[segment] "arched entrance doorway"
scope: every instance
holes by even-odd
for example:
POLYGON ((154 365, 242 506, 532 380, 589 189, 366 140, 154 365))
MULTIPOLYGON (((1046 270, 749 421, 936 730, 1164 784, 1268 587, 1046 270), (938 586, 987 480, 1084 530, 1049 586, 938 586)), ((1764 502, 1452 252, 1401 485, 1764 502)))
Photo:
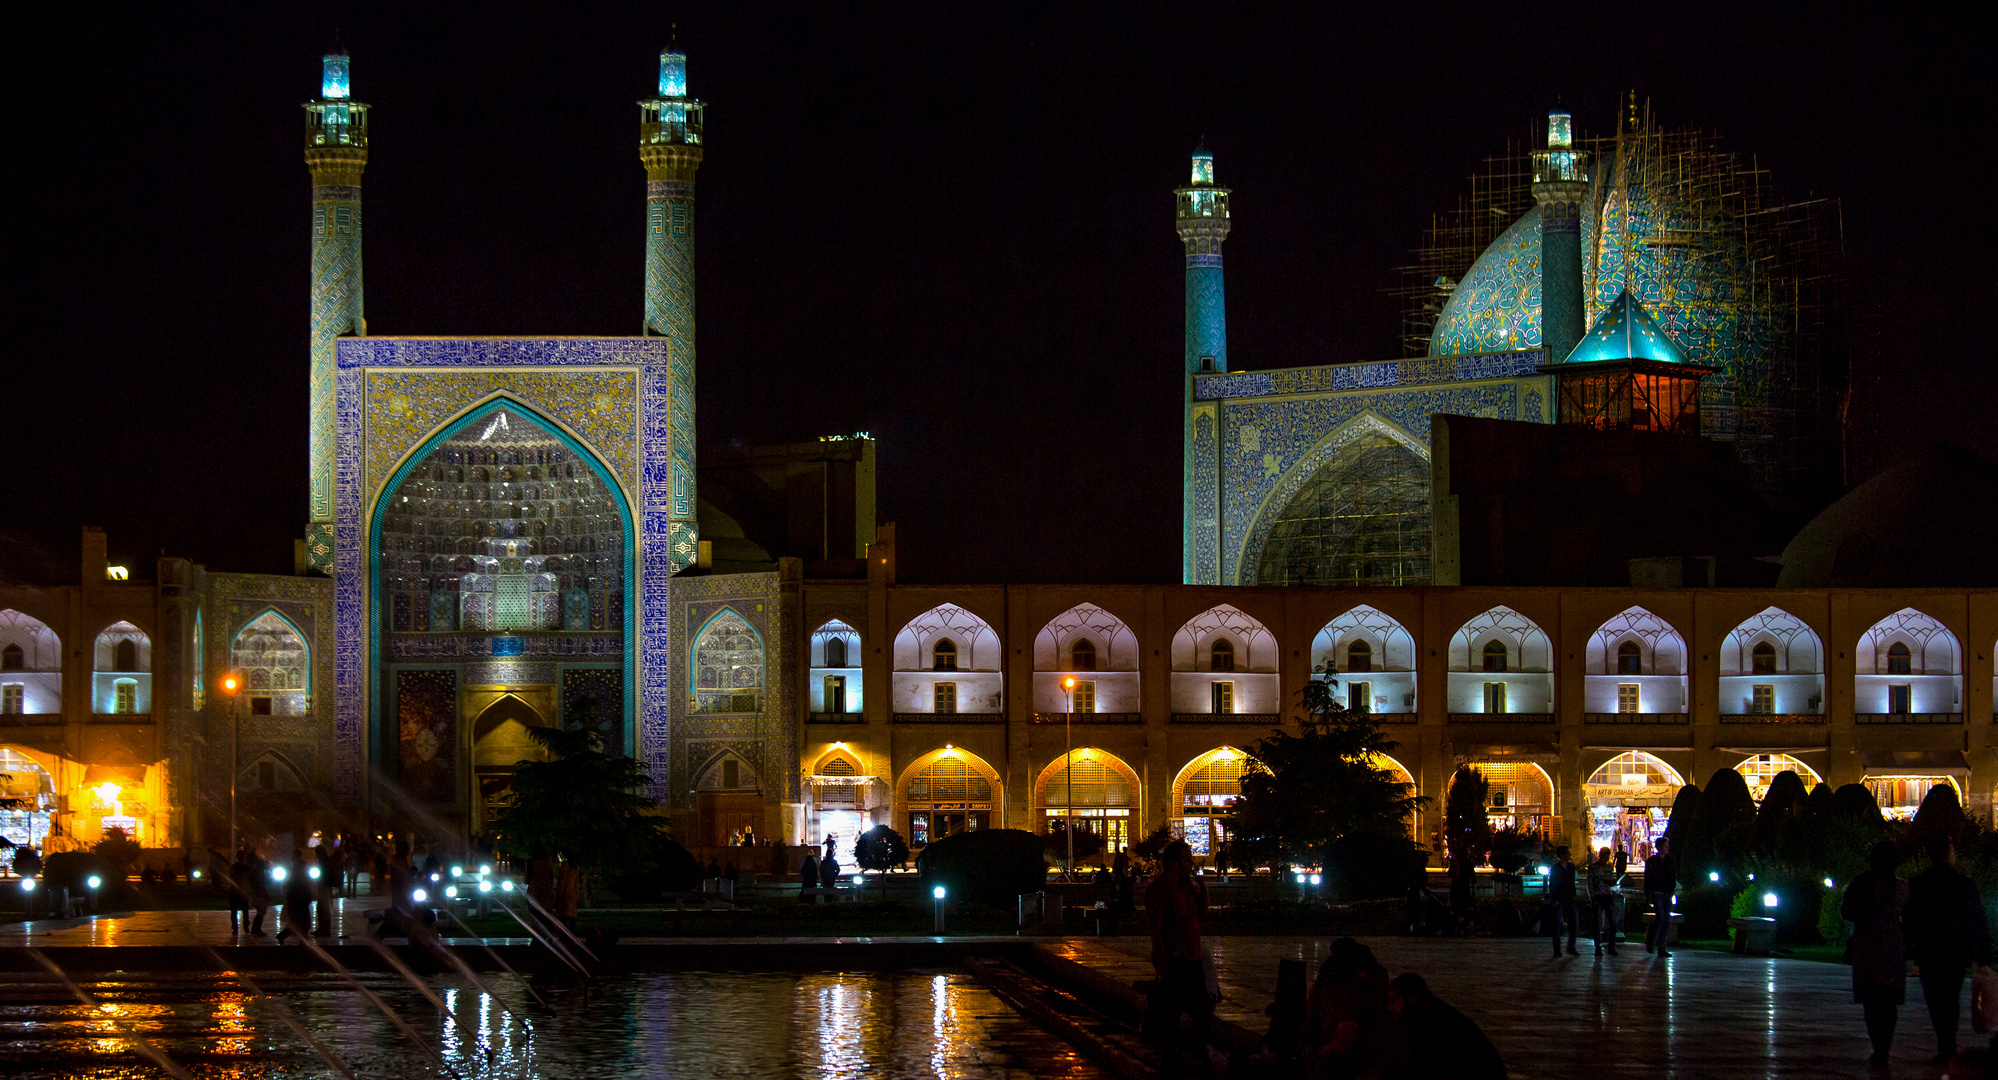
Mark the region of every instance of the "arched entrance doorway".
POLYGON ((899 786, 908 840, 911 848, 919 848, 950 834, 991 828, 1002 809, 1003 785, 996 771, 976 755, 948 746, 923 758, 906 770, 899 786))
POLYGON ((506 799, 509 782, 518 765, 524 762, 547 760, 547 754, 530 736, 529 729, 551 725, 521 698, 510 694, 498 699, 481 712, 473 726, 472 741, 472 758, 478 808, 482 816, 477 824, 481 829, 497 815, 506 799))
POLYGON ((1141 804, 1139 779, 1133 770, 1117 756, 1095 748, 1079 748, 1074 751, 1072 768, 1066 755, 1054 759, 1040 774, 1035 793, 1037 832, 1047 835, 1058 827, 1057 822, 1074 813, 1077 828, 1104 838, 1104 854, 1111 855, 1127 849, 1139 827, 1135 808, 1141 804))
POLYGON ((1465 762, 1484 776, 1489 786, 1487 801, 1487 818, 1492 829, 1514 829, 1548 835, 1558 819, 1551 779, 1542 767, 1532 762, 1495 760, 1465 762))
POLYGON ((1595 770, 1584 783, 1584 796, 1589 810, 1590 844, 1591 851, 1605 847, 1630 853, 1633 858, 1647 858, 1657 837, 1662 836, 1668 826, 1671 807, 1684 783, 1679 773, 1661 759, 1642 751, 1629 751, 1615 755, 1595 770))
POLYGON ((1209 857, 1229 836, 1228 823, 1233 803, 1240 797, 1242 777, 1249 767, 1250 757, 1238 749, 1224 746, 1196 757, 1175 777, 1172 801, 1175 831, 1185 839, 1197 857, 1209 857))
POLYGON ((52 776, 37 761, 11 748, 0 747, 0 835, 12 844, 44 850, 51 832, 56 806, 55 786, 52 776))

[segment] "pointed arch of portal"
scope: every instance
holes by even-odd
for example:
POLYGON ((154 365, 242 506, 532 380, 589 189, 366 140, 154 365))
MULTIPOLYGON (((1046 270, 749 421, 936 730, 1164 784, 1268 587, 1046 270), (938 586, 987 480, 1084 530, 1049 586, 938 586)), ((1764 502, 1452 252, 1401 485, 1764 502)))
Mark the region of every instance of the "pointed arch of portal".
POLYGON ((609 500, 617 507, 622 535, 622 651, 624 666, 622 718, 624 753, 635 754, 637 742, 636 686, 638 636, 635 521, 629 493, 603 458, 564 425, 510 394, 500 391, 466 408, 435 430, 401 459, 380 490, 364 500, 366 545, 365 549, 367 601, 361 614, 367 641, 365 678, 368 688, 368 761, 393 768, 396 741, 383 729, 383 702, 394 698, 385 682, 382 643, 382 569, 380 555, 381 535, 387 501, 395 497, 411 473, 445 442, 505 409, 536 425, 573 453, 613 497, 609 500))
POLYGON ((1276 482, 1258 506, 1240 543, 1237 547, 1227 577, 1241 585, 1255 585, 1271 531, 1282 512, 1327 463, 1353 443, 1368 436, 1385 437, 1413 454, 1426 464, 1432 458, 1427 440, 1417 438, 1371 409, 1365 409, 1336 428, 1280 473, 1276 482))

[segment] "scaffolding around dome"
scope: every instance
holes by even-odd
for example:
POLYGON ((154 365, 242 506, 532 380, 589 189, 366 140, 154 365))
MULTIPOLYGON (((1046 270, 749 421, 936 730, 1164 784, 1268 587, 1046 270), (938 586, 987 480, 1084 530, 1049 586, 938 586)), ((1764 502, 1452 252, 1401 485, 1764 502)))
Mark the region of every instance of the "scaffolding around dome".
MULTIPOLYGON (((1574 136, 1570 143, 1597 162, 1582 215, 1584 300, 1591 325, 1625 288, 1644 304, 1694 363, 1715 369, 1701 388, 1702 433, 1734 444, 1766 495, 1805 499, 1838 482, 1841 440, 1850 437, 1855 402, 1849 358, 1841 208, 1834 198, 1779 204, 1771 194, 1768 174, 1753 157, 1732 152, 1706 131, 1663 129, 1634 107, 1627 122, 1611 137, 1574 136)), ((1532 191, 1535 164, 1526 146, 1509 144, 1503 153, 1487 158, 1452 211, 1435 216, 1410 264, 1400 268, 1404 355, 1446 356, 1533 348, 1540 345, 1540 225, 1532 191)))

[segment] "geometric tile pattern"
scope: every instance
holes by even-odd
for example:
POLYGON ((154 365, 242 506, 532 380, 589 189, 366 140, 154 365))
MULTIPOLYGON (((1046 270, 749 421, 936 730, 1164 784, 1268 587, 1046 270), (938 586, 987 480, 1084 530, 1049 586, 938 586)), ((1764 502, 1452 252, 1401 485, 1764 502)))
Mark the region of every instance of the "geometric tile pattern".
POLYGON ((755 713, 704 713, 697 710, 692 672, 658 694, 660 710, 646 709, 638 744, 652 782, 648 792, 676 810, 689 806, 698 768, 726 748, 751 766, 770 802, 800 802, 802 782, 798 767, 802 733, 798 707, 795 646, 782 614, 779 573, 764 572, 672 578, 669 586, 672 597, 665 636, 676 662, 692 665, 699 635, 718 617, 746 625, 775 655, 766 652, 761 694, 755 695, 755 713))
POLYGON ((675 571, 695 562, 697 529, 695 506, 695 327, 694 222, 695 186, 691 181, 651 180, 647 183, 646 316, 648 331, 662 335, 671 343, 668 392, 671 487, 669 531, 675 571))

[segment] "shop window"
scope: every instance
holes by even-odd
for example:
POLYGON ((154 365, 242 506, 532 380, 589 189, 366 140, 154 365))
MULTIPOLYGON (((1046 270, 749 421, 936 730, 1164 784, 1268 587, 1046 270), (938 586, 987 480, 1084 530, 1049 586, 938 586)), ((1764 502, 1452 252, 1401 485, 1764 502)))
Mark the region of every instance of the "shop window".
POLYGON ((1482 671, 1489 673, 1502 673, 1508 670, 1508 650, 1503 642, 1495 640, 1487 643, 1482 649, 1482 671))
POLYGON ((1093 643, 1086 640, 1076 640, 1071 649, 1072 671, 1096 671, 1096 651, 1093 643))
POLYGON ((4 649, 0 649, 0 670, 9 671, 20 671, 25 669, 25 661, 24 652, 18 644, 7 644, 4 649))
POLYGON ((1095 712, 1095 685, 1093 681, 1078 681, 1072 691, 1073 712, 1088 714, 1095 712))
POLYGON ((825 642, 825 667, 848 667, 847 656, 847 641, 841 637, 836 636, 828 638, 825 642))
POLYGON ((273 715, 273 699, 268 696, 256 696, 249 699, 249 710, 251 715, 273 715))
POLYGON ((1489 682, 1484 684, 1483 693, 1484 712, 1488 714, 1502 714, 1507 712, 1506 687, 1505 682, 1489 682))
POLYGON ((1366 713, 1371 712, 1373 695, 1371 689, 1371 684, 1366 682, 1349 683, 1348 692, 1348 707, 1350 711, 1358 713, 1366 713))
POLYGON ((1911 684, 1893 684, 1888 687, 1888 712, 1892 714, 1907 714, 1911 712, 1911 684))
POLYGON ((1907 645, 1896 641, 1888 650, 1888 674, 1912 674, 1911 653, 1907 645))
POLYGON ((1617 692, 1618 713, 1640 713, 1640 684, 1618 684, 1617 692))
POLYGON ((938 641, 933 648, 933 670, 940 671, 958 671, 958 651, 954 642, 947 637, 938 641))
POLYGON ((1348 646, 1346 671, 1353 673, 1366 673, 1371 671, 1372 649, 1369 643, 1363 640, 1355 640, 1348 646))
POLYGON ((922 813, 910 814, 910 845, 916 847, 927 846, 930 841, 929 820, 929 815, 922 813))
POLYGON ((1232 714, 1234 710, 1234 684, 1231 680, 1211 683, 1211 713, 1216 714, 1232 714))
POLYGON ((846 713, 845 697, 846 679, 842 676, 827 676, 824 681, 824 711, 831 713, 846 713))
POLYGON ((1233 672, 1235 668, 1235 650, 1232 642, 1226 639, 1217 639, 1212 643, 1210 651, 1210 670, 1217 672, 1233 672))
POLYGON ((1776 651, 1772 644, 1766 641, 1757 643, 1752 649, 1751 660, 1752 666, 1751 673, 1757 675, 1776 674, 1776 651))
POLYGON ((24 684, 7 684, 0 688, 0 714, 11 715, 21 715, 24 711, 24 684))
POLYGON ((1775 713, 1774 685, 1758 684, 1752 687, 1751 712, 1758 715, 1771 715, 1775 713))
POLYGON ((953 714, 957 712, 957 685, 952 682, 939 682, 934 685, 934 712, 940 714, 953 714))
POLYGON ((126 679, 117 681, 114 685, 114 712, 118 714, 133 714, 136 710, 136 696, 137 686, 136 681, 126 679))
MULTIPOLYGON (((119 640, 114 648, 114 670, 121 672, 138 671, 137 648, 136 642, 129 638, 119 640)), ((1903 646, 1903 655, 1907 652, 1903 646)))
POLYGON ((1640 674, 1642 658, 1641 650, 1638 644, 1634 642, 1626 641, 1619 646, 1617 656, 1618 674, 1640 674))

